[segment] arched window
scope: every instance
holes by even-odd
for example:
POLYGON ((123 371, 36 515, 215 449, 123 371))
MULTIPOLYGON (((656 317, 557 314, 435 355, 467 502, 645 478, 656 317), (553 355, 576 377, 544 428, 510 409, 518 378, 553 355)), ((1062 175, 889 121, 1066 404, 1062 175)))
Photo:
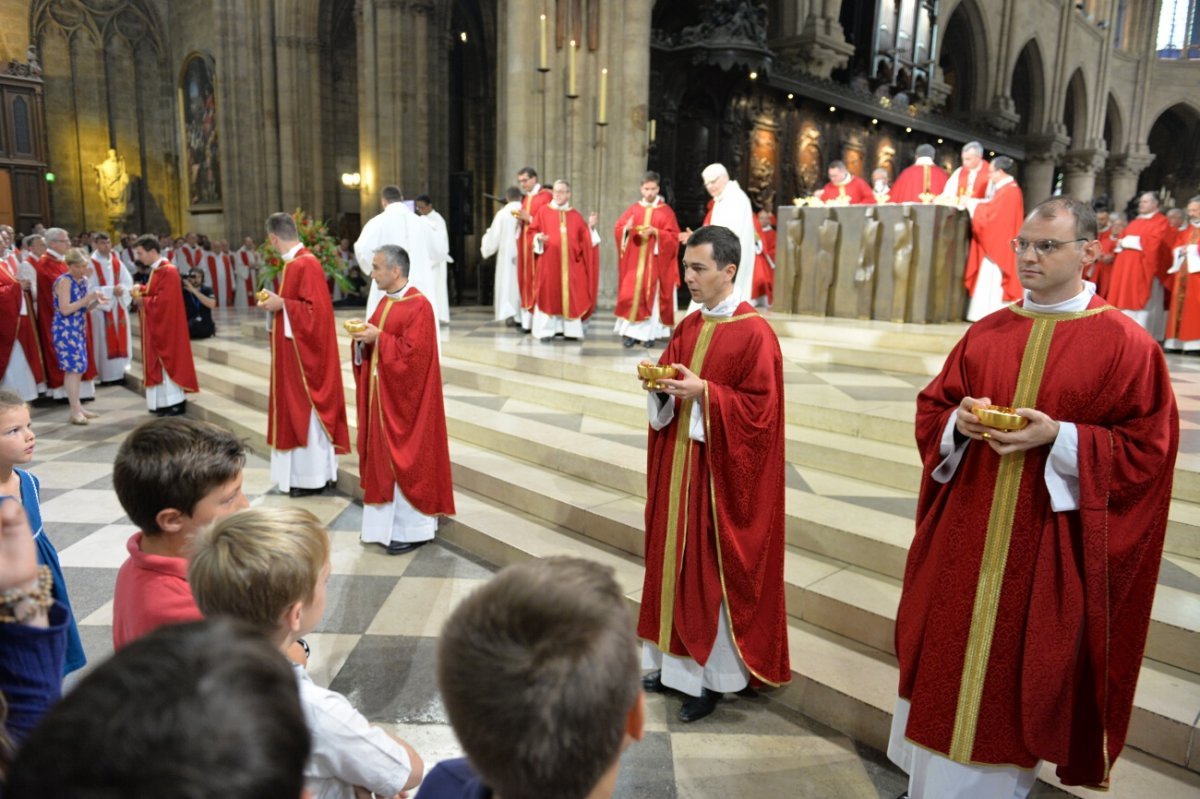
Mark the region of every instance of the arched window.
POLYGON ((1186 58, 1187 51, 1197 24, 1197 12, 1198 0, 1163 0, 1157 28, 1155 49, 1159 58, 1172 59, 1186 58))

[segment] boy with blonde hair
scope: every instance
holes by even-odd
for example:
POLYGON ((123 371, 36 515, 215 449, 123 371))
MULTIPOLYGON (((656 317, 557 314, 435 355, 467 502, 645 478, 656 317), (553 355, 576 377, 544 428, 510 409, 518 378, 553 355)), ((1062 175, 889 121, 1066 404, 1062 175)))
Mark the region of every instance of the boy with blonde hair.
MULTIPOLYGON (((187 577, 198 605, 205 616, 227 615, 249 623, 261 630, 283 654, 318 624, 324 611, 331 566, 329 534, 312 512, 299 508, 253 508, 228 516, 197 536, 187 577)), ((420 782, 423 772, 423 761, 407 743, 372 725, 342 695, 315 685, 301 666, 294 665, 302 706, 312 737, 312 752, 305 769, 306 784, 315 799, 354 799, 356 788, 380 797, 397 797, 420 782)))

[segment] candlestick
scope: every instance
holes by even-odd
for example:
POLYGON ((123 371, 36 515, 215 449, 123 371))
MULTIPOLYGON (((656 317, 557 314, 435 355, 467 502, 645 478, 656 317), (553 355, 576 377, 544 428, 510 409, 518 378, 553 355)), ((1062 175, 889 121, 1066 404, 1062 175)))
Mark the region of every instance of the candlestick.
POLYGON ((568 58, 568 85, 567 96, 573 99, 578 97, 576 78, 576 40, 570 40, 568 58))
POLYGON ((547 19, 545 14, 542 14, 540 18, 539 53, 538 72, 549 72, 548 60, 547 29, 547 19))
POLYGON ((599 108, 597 120, 597 124, 601 126, 607 125, 607 85, 608 71, 606 68, 601 70, 600 80, 599 103, 599 108))
POLYGON ((652 118, 649 122, 649 140, 652 144, 656 139, 656 120, 652 118))

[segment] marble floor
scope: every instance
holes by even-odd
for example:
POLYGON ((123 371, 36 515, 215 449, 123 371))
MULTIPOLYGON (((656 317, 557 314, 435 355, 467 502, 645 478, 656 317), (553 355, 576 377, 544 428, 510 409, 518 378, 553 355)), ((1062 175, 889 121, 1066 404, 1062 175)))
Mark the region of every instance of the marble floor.
MULTIPOLYGON (((395 558, 357 540, 362 505, 343 494, 293 500, 278 493, 270 481, 267 461, 251 453, 246 466, 246 492, 254 505, 304 504, 327 523, 333 538, 333 570, 325 619, 311 640, 313 679, 345 694, 370 719, 393 729, 417 748, 428 764, 461 754, 437 694, 433 671, 435 639, 445 617, 460 599, 495 573, 496 567, 441 541, 395 558)), ((819 723, 762 698, 727 698, 711 718, 688 726, 676 720, 679 697, 649 695, 647 737, 624 755, 616 797, 878 797, 888 799, 903 792, 907 779, 879 753, 819 723)), ((111 653, 111 600, 116 571, 125 558, 125 541, 134 531, 111 490, 112 459, 123 437, 147 416, 142 396, 122 387, 103 387, 92 407, 104 415, 90 428, 68 426, 64 406, 42 401, 33 406, 39 441, 32 469, 42 481, 45 528, 58 548, 90 661, 94 664, 111 653)), ((845 400, 902 415, 927 376, 862 368, 788 362, 787 382, 841 394, 845 400)), ((1170 356, 1183 428, 1181 453, 1200 456, 1200 357, 1170 356)), ((492 322, 482 310, 457 311, 446 340, 468 340, 502 349, 530 346, 528 341, 492 322)), ((579 364, 642 357, 642 351, 623 351, 616 339, 601 333, 582 345, 534 345, 562 348, 563 360, 579 364)), ((846 500, 911 518, 913 497, 884 491, 877 496, 846 495, 846 500)), ((1200 594, 1200 576, 1165 564, 1161 583, 1200 594)), ((793 466, 789 486, 815 494, 833 494, 837 488, 811 484, 793 466)), ((542 414, 565 428, 577 423, 569 414, 542 414)), ((1049 785, 1039 783, 1033 797, 1066 795, 1049 785)), ((226 330, 239 318, 225 315, 226 330)))

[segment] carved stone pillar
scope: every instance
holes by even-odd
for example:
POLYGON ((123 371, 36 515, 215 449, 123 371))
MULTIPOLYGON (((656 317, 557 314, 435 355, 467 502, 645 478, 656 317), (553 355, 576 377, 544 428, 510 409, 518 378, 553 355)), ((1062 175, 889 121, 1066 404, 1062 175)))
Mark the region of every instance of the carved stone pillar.
POLYGON ((839 3, 819 0, 814 3, 799 35, 778 41, 776 48, 783 58, 794 61, 803 71, 815 76, 828 79, 834 70, 845 67, 855 52, 854 46, 846 41, 844 32, 839 21, 839 3))
POLYGON ((983 122, 999 132, 1010 133, 1015 130, 1021 116, 1015 112, 1015 101, 1008 95, 995 95, 987 111, 980 115, 983 122))
POLYGON ((1091 201, 1094 197, 1096 173, 1104 167, 1108 153, 1102 149, 1083 149, 1064 152, 1062 163, 1064 175, 1063 186, 1063 193, 1083 202, 1091 201))
POLYGON ((1106 170, 1109 180, 1109 193, 1112 210, 1123 211, 1136 192, 1138 178, 1141 172, 1154 161, 1154 155, 1147 151, 1144 144, 1139 147, 1135 145, 1137 149, 1131 148, 1132 152, 1127 152, 1110 157, 1106 164, 1106 170))
POLYGON ((1033 205, 1050 196, 1054 187, 1054 173, 1070 139, 1062 134, 1051 132, 1042 135, 1027 137, 1026 142, 1026 160, 1022 169, 1022 189, 1028 205, 1033 205))

